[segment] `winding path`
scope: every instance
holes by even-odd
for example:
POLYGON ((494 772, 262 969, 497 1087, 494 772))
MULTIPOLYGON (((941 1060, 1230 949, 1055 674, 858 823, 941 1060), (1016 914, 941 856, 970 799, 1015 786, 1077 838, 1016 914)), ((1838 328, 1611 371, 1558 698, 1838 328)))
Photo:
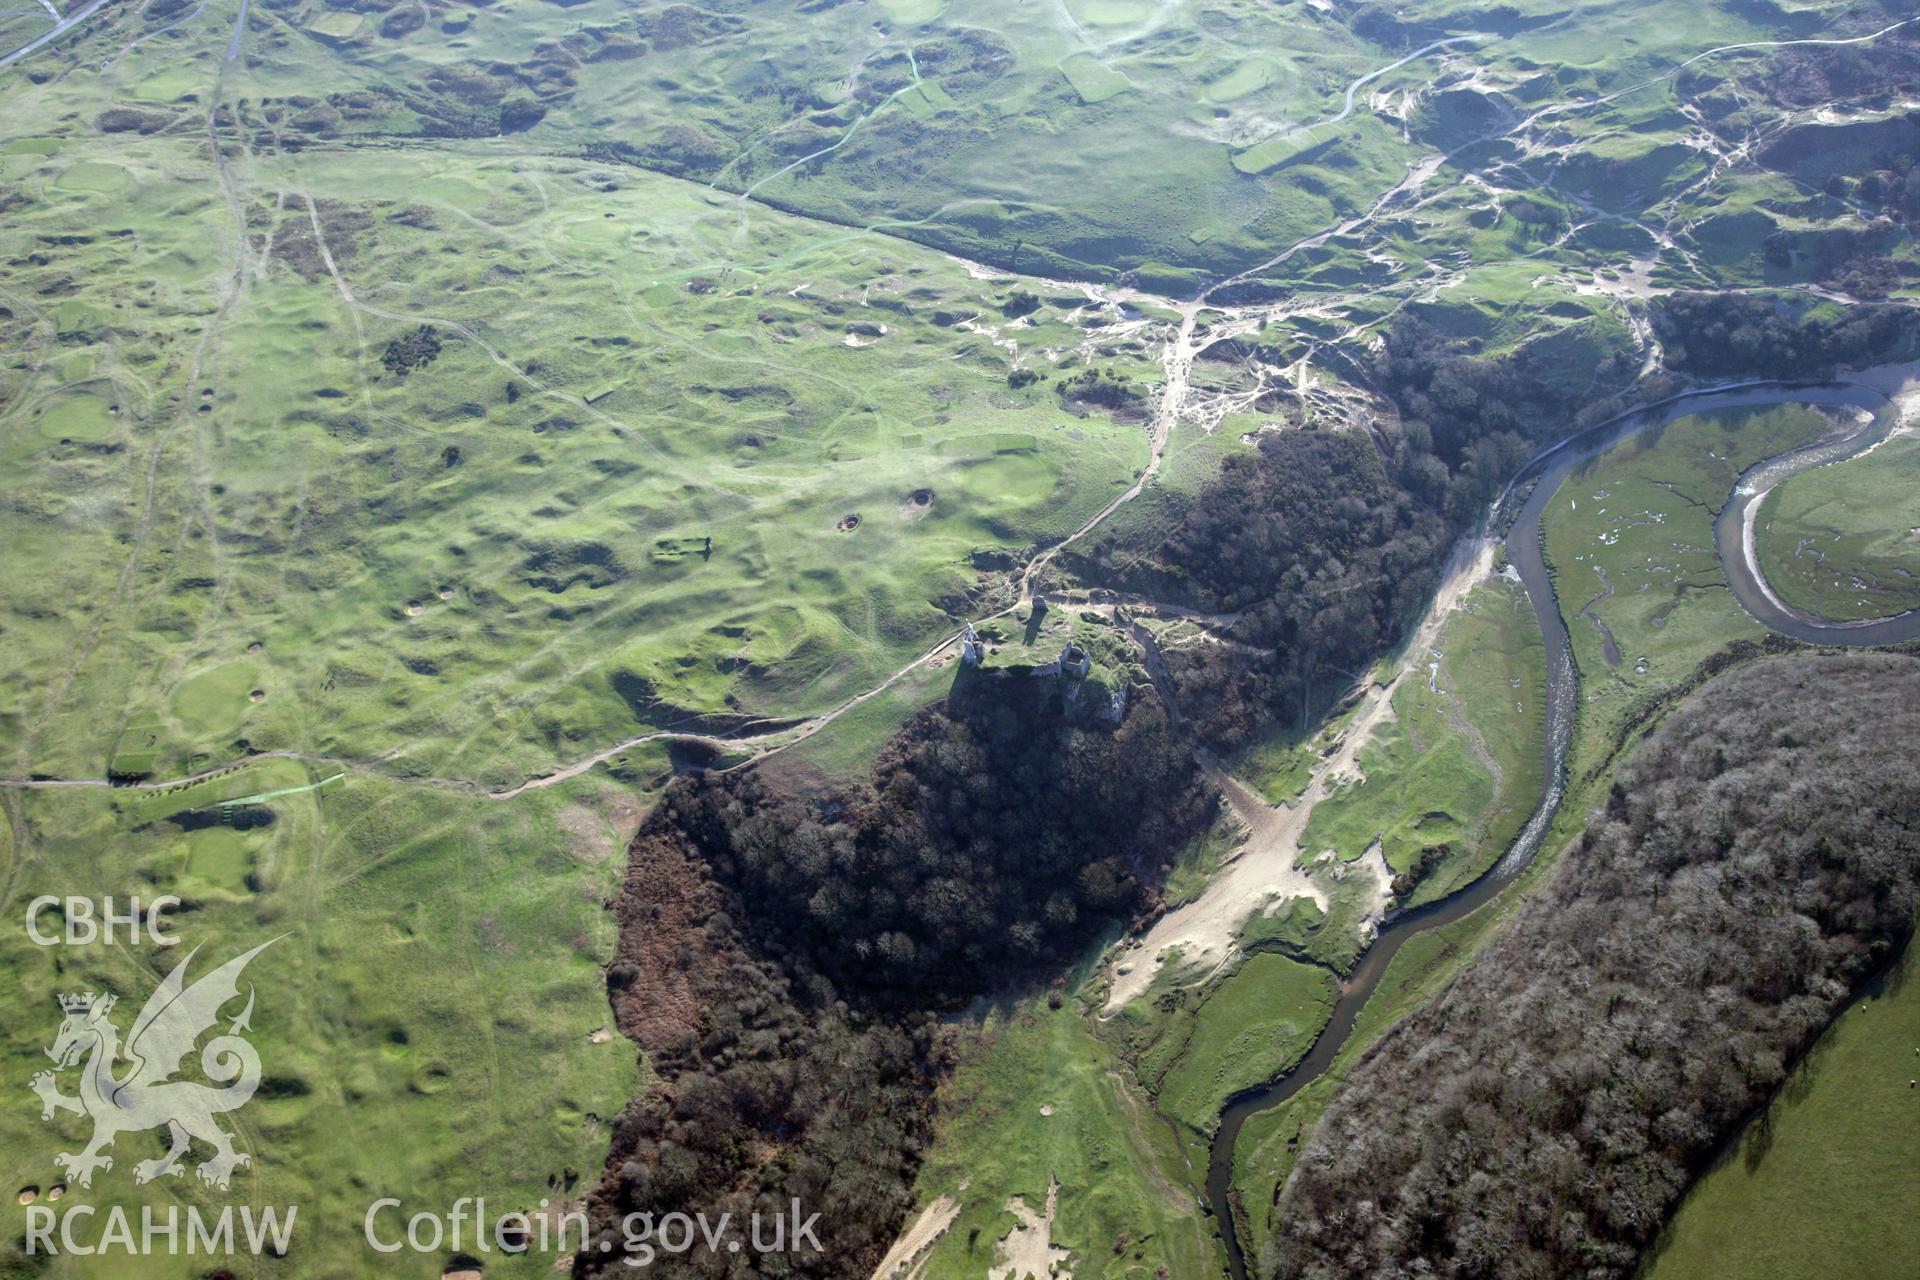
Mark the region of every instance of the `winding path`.
POLYGON ((1373 81, 1436 51, 1455 44, 1491 40, 1494 36, 1483 33, 1470 33, 1435 41, 1352 81, 1346 89, 1343 109, 1338 113, 1320 121, 1298 127, 1280 136, 1292 136, 1325 126, 1336 125, 1352 115, 1358 90, 1373 81))
POLYGON ((53 27, 27 43, 0 57, 0 70, 26 57, 52 42, 73 28, 83 23, 107 4, 109 0, 93 0, 87 6, 69 17, 59 19, 53 27))

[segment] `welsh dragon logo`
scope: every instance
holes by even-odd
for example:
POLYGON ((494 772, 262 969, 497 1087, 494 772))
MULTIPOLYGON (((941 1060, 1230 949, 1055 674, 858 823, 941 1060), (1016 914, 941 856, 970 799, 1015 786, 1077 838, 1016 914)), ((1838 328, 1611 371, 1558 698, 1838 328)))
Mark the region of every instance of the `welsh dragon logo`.
POLYGON ((162 981, 140 1010, 123 1048, 118 1027, 108 1017, 116 1002, 114 995, 89 993, 59 997, 66 1016, 48 1054, 57 1067, 35 1074, 29 1085, 41 1100, 43 1121, 62 1110, 92 1118, 94 1135, 83 1151, 53 1157, 74 1186, 89 1187, 95 1170, 111 1170, 112 1157, 104 1153, 118 1135, 167 1126, 171 1147, 163 1156, 134 1165, 136 1183, 184 1173, 181 1158, 196 1138, 215 1152, 197 1167, 198 1178, 217 1189, 227 1190, 233 1169, 251 1164, 251 1157, 234 1149, 232 1137, 217 1125, 214 1117, 242 1106, 254 1095, 262 1076, 258 1051, 238 1033, 249 1029, 255 997, 249 985, 246 1005, 223 1033, 208 1041, 200 1053, 201 1070, 216 1086, 173 1078, 203 1033, 218 1023, 221 1008, 239 995, 238 977, 271 941, 249 950, 187 986, 185 974, 197 946, 162 981), (60 1093, 56 1075, 82 1063, 77 1097, 60 1093))

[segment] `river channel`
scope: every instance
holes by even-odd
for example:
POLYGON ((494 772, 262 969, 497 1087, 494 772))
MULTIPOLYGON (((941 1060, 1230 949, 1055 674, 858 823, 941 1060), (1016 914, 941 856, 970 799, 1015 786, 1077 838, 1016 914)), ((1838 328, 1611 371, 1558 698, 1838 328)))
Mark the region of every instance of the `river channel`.
POLYGON ((1330 1019, 1304 1058, 1279 1078, 1233 1097, 1223 1111, 1210 1152, 1205 1191, 1223 1238, 1233 1280, 1246 1280, 1247 1268, 1233 1209, 1232 1158, 1240 1131, 1250 1117, 1284 1103, 1320 1076, 1344 1048, 1359 1014, 1401 946, 1413 936, 1457 921, 1495 898, 1538 854, 1562 800, 1578 690, 1568 631, 1544 558, 1541 518, 1561 484, 1577 467, 1636 435, 1693 414, 1795 403, 1856 412, 1856 424, 1812 445, 1765 460, 1743 473, 1715 523, 1716 550, 1735 598, 1761 624, 1806 643, 1855 646, 1882 645, 1920 638, 1920 610, 1864 622, 1831 622, 1792 608, 1768 587, 1756 561, 1753 533, 1757 514, 1768 491, 1799 471, 1855 457, 1881 441, 1899 424, 1897 407, 1883 395, 1861 384, 1751 382, 1694 391, 1618 416, 1544 450, 1525 466, 1495 508, 1498 515, 1518 493, 1526 493, 1506 536, 1506 551, 1530 598, 1543 637, 1548 673, 1542 789, 1535 811, 1509 851, 1477 881, 1444 899, 1390 915, 1344 985, 1330 1019))

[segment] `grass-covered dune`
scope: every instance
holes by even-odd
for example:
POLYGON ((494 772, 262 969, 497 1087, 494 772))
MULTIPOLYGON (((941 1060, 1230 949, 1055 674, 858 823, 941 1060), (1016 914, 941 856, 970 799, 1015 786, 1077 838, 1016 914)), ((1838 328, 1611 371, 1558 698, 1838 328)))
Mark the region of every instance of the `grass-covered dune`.
MULTIPOLYGON (((0 936, 0 966, 7 973, 0 1070, 17 1091, 0 1114, 0 1169, 9 1197, 30 1186, 45 1195, 67 1178, 52 1157, 83 1149, 93 1128, 87 1117, 59 1113, 44 1121, 26 1082, 45 1068, 61 1015, 57 995, 87 991, 115 994, 123 1033, 161 979, 195 947, 189 982, 264 942, 243 980, 254 992, 249 1038, 263 1063, 260 1093, 220 1121, 252 1161, 223 1192, 202 1184, 194 1171, 211 1150, 197 1142, 181 1176, 135 1182, 135 1165, 166 1150, 165 1131, 123 1132, 108 1152, 115 1164, 51 1208, 143 1213, 217 1216, 229 1204, 298 1206, 287 1258, 259 1264, 258 1275, 435 1277, 449 1265, 451 1250, 379 1258, 364 1243, 361 1226, 371 1201, 391 1194, 415 1209, 484 1194, 501 1213, 579 1202, 608 1146, 612 1118, 646 1078, 629 1045, 613 1035, 600 978, 615 932, 602 904, 619 882, 618 852, 638 819, 639 799, 598 776, 501 804, 436 789, 313 770, 294 760, 268 760, 167 792, 99 788, 12 792, 0 799, 0 859, 11 925, 0 936), (27 903, 42 894, 150 900, 167 893, 184 901, 165 918, 181 944, 168 950, 140 944, 36 947, 21 926, 27 903), (261 797, 225 815, 220 801, 261 797)), ((190 1280, 251 1259, 174 1255, 90 1257, 25 1253, 22 1211, 11 1206, 0 1274, 190 1280)), ((552 1253, 489 1264, 490 1277, 550 1275, 552 1253)), ((76 1239, 98 1244, 102 1228, 78 1225, 76 1239)), ((60 1072, 60 1091, 73 1094, 75 1073, 60 1072)), ((48 908, 41 925, 58 931, 58 909, 48 908)))
MULTIPOLYGON (((665 0, 424 8, 398 0, 364 0, 345 10, 313 0, 213 0, 189 10, 152 5, 113 28, 83 25, 25 73, 52 96, 74 100, 50 68, 66 50, 105 84, 78 97, 86 119, 128 141, 199 131, 209 77, 226 82, 218 124, 255 151, 455 138, 486 140, 505 151, 594 156, 685 178, 847 227, 879 227, 1012 270, 1057 277, 1110 279, 1123 274, 1176 295, 1263 265, 1288 246, 1366 213, 1427 160, 1444 155, 1486 180, 1473 216, 1499 222, 1501 197, 1554 180, 1600 214, 1581 231, 1540 218, 1532 237, 1578 255, 1608 235, 1650 248, 1639 220, 1663 221, 1681 196, 1702 246, 1684 270, 1795 279, 1807 270, 1770 263, 1762 248, 1772 233, 1822 237, 1845 205, 1805 200, 1825 180, 1801 154, 1820 140, 1768 152, 1780 172, 1739 192, 1702 191, 1713 155, 1697 134, 1703 119, 1734 143, 1753 129, 1770 93, 1760 41, 1871 28, 1871 12, 1812 29, 1799 11, 1600 0, 1577 9, 1531 0, 1489 8, 1436 0, 1386 9, 1222 0, 1192 6, 1089 0, 1037 6, 1014 0, 911 0, 875 5, 753 0, 716 10, 665 0), (1746 54, 1675 69, 1705 48, 1749 44, 1746 54)), ((1518 257, 1537 251, 1470 222, 1458 195, 1423 191, 1425 242, 1400 255, 1417 272, 1444 241, 1518 257)), ((70 182, 106 191, 126 182, 111 162, 70 182)), ((1871 152, 1877 134, 1866 130, 1845 149, 1871 152)), ((1342 253, 1343 271, 1375 265, 1342 253)))
MULTIPOLYGON (((14 479, 0 534, 35 571, 0 574, 12 659, 0 676, 0 729, 24 774, 173 776, 254 751, 297 750, 500 788, 653 730, 773 727, 872 688, 948 634, 1006 579, 971 559, 992 552, 1000 566, 1075 529, 1132 482, 1148 455, 1139 423, 1065 409, 1049 387, 1009 388, 1010 360, 1046 346, 1070 353, 1119 320, 1118 308, 1061 295, 1002 338, 1004 287, 926 250, 754 209, 746 242, 738 204, 673 180, 583 161, 501 161, 462 147, 361 163, 349 154, 231 161, 257 232, 232 249, 247 284, 226 302, 218 177, 185 140, 146 139, 137 158, 90 138, 5 157, 7 188, 21 198, 0 233, 6 252, 45 259, 39 278, 65 293, 59 308, 13 300, 0 385, 0 455, 14 479), (106 153, 119 156, 130 185, 112 201, 62 185, 106 153), (128 229, 130 249, 111 260, 86 243, 106 220, 128 229)), ((1103 339, 1099 367, 1149 386, 1158 369, 1140 332, 1103 339)))
POLYGON ((1905 746, 1920 727, 1920 664, 1906 656, 1794 657, 1743 667, 1705 686, 1634 752, 1617 776, 1605 810, 1540 891, 1435 1002, 1397 1025, 1347 1077, 1281 1193, 1278 1231, 1262 1262, 1265 1274, 1307 1278, 1367 1276, 1421 1259, 1438 1275, 1503 1278, 1555 1274, 1628 1277, 1685 1189, 1865 979, 1896 956, 1911 934, 1920 869, 1920 773, 1905 746))

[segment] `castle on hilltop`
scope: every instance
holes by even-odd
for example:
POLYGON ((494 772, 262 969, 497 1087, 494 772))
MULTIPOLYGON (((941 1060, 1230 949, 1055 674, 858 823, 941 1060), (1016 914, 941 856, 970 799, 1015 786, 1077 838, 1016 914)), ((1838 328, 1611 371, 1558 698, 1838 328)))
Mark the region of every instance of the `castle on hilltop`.
MULTIPOLYGON (((1070 640, 1055 659, 1032 668, 1031 675, 1037 678, 1049 678, 1063 675, 1075 680, 1085 678, 1091 670, 1091 655, 1070 640)), ((986 644, 970 621, 965 626, 960 638, 960 658, 964 665, 975 667, 983 667, 987 654, 986 644)))
POLYGON ((1089 673, 1091 666, 1090 655, 1072 642, 1068 642, 1060 653, 1051 662, 1035 667, 1032 673, 1035 677, 1050 677, 1064 675, 1073 679, 1082 679, 1089 673))

